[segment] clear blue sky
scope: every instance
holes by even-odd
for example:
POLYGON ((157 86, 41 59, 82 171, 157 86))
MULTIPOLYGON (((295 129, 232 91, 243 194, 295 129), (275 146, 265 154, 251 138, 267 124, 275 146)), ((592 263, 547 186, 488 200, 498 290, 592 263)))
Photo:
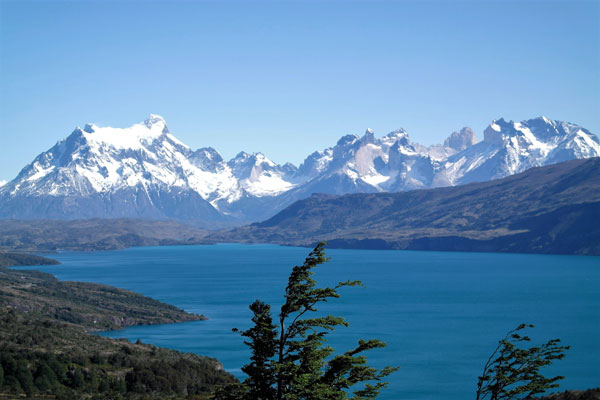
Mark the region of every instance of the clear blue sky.
POLYGON ((341 135, 374 128, 378 137, 400 127, 407 129, 412 139, 425 145, 440 142, 452 131, 470 125, 481 138, 483 129, 495 118, 521 120, 541 115, 577 123, 598 134, 600 130, 600 1, 498 1, 292 2, 92 1, 0 1, 0 179, 11 180, 26 163, 86 122, 122 127, 144 120, 149 113, 163 114, 173 134, 192 148, 212 146, 228 159, 240 150, 264 152, 273 161, 298 163, 312 151, 333 145, 341 135))

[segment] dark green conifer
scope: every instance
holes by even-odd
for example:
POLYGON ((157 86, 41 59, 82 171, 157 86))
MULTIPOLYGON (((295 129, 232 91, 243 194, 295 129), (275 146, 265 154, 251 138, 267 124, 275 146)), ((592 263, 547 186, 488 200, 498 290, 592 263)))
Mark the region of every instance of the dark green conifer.
POLYGON ((343 287, 363 285, 358 281, 343 281, 333 287, 317 288, 316 282, 312 277, 316 266, 328 261, 324 251, 325 243, 319 243, 306 259, 303 265, 293 267, 285 292, 285 302, 281 308, 278 327, 273 324, 269 306, 257 300, 250 307, 253 312, 253 327, 240 333, 249 339, 246 343, 252 350, 251 362, 242 369, 249 375, 243 384, 230 385, 217 392, 216 399, 223 400, 253 399, 270 400, 318 399, 323 400, 359 399, 375 398, 387 383, 381 380, 398 369, 390 367, 379 370, 368 366, 363 352, 371 349, 384 347, 385 343, 374 340, 359 340, 357 348, 327 360, 333 352, 332 348, 326 345, 326 335, 339 326, 349 326, 343 318, 330 315, 309 318, 310 314, 316 312, 318 304, 340 296, 337 290, 343 287), (347 390, 358 383, 363 383, 362 388, 351 394, 347 390))
POLYGON ((553 339, 542 345, 528 348, 519 348, 518 345, 523 342, 528 342, 532 340, 527 336, 523 336, 518 332, 526 328, 533 328, 533 325, 522 324, 508 332, 504 338, 500 340, 496 348, 485 364, 482 376, 478 378, 476 400, 494 400, 531 399, 534 395, 543 393, 548 389, 559 387, 558 381, 565 378, 559 375, 548 379, 539 372, 540 368, 550 364, 555 360, 564 358, 564 351, 569 349, 569 346, 559 346, 560 339, 553 339))

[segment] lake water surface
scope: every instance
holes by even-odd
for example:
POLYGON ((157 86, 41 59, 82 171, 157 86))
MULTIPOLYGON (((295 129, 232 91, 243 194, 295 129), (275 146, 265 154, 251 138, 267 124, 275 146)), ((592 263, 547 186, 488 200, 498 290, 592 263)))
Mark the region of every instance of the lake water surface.
MULTIPOLYGON (((558 361, 547 373, 566 376, 559 389, 581 389, 600 386, 598 359, 600 355, 600 257, 558 256, 510 254, 356 250, 327 250, 331 262, 318 267, 315 277, 320 285, 330 285, 342 280, 362 280, 367 288, 343 288, 342 297, 326 304, 321 310, 346 318, 351 324, 349 328, 338 328, 328 341, 340 352, 354 347, 359 338, 384 340, 388 348, 370 352, 370 364, 376 366, 394 365, 402 368, 389 378, 390 385, 380 398, 416 400, 434 399, 461 400, 473 398, 478 376, 486 359, 504 333, 524 321, 537 326, 530 333, 536 343, 559 337, 571 347, 564 360, 558 361)), ((105 336, 130 339, 217 358, 236 376, 241 377, 240 368, 248 359, 249 353, 239 335, 231 332, 232 328, 248 328, 251 316, 248 305, 256 299, 271 303, 275 312, 282 301, 284 288, 292 266, 302 263, 310 249, 267 245, 222 244, 214 246, 182 246, 136 248, 118 251, 52 254, 62 265, 35 268, 54 274, 60 279, 101 283, 135 291, 193 312, 206 315, 210 320, 177 324, 137 327, 105 333, 105 336)))

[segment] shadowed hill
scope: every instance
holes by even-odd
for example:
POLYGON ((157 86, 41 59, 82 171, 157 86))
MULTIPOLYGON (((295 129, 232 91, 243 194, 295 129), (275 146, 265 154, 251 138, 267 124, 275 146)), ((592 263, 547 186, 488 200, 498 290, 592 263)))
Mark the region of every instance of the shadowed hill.
POLYGON ((600 173, 600 157, 582 160, 576 160, 530 170, 504 179, 453 187, 395 193, 355 194, 342 196, 316 195, 293 204, 267 221, 221 232, 210 237, 215 241, 264 242, 294 245, 309 245, 321 240, 329 241, 329 247, 463 251, 478 251, 600 255, 600 173))
POLYGON ((205 231, 173 221, 143 220, 135 219, 92 219, 86 220, 0 220, 0 248, 23 251, 85 250, 110 250, 136 246, 179 245, 201 243, 205 231))

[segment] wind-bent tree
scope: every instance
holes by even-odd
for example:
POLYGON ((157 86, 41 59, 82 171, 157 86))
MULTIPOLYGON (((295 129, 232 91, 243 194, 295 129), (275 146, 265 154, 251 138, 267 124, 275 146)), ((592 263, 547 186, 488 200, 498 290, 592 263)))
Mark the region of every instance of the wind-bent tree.
POLYGON ((565 377, 559 376, 548 378, 539 373, 539 369, 550 364, 555 360, 564 358, 564 351, 569 349, 569 346, 559 346, 560 339, 553 339, 538 347, 522 348, 517 347, 522 342, 528 342, 532 340, 527 336, 523 336, 518 332, 526 328, 533 328, 533 325, 522 324, 508 332, 498 345, 485 364, 482 376, 478 377, 476 400, 532 399, 534 395, 544 393, 547 389, 559 387, 557 382, 565 377))
POLYGON ((340 297, 338 291, 341 287, 363 285, 358 281, 343 281, 333 287, 317 288, 316 283, 311 277, 316 266, 329 260, 324 254, 325 243, 321 242, 311 252, 302 266, 294 266, 285 291, 285 302, 281 307, 277 326, 272 321, 270 306, 257 300, 250 307, 253 313, 253 327, 240 333, 249 340, 244 342, 253 350, 250 362, 241 369, 249 376, 242 384, 231 385, 221 388, 216 394, 216 399, 223 400, 257 399, 266 400, 284 400, 317 399, 321 400, 366 399, 376 398, 382 388, 388 384, 381 380, 399 368, 387 366, 381 370, 368 366, 364 352, 371 349, 384 347, 386 343, 376 340, 359 340, 357 347, 343 354, 331 357, 333 349, 325 344, 326 336, 338 326, 349 326, 343 318, 330 315, 310 318, 311 313, 317 312, 316 305, 329 299, 340 297), (347 390, 357 384, 361 386, 351 394, 347 390))

